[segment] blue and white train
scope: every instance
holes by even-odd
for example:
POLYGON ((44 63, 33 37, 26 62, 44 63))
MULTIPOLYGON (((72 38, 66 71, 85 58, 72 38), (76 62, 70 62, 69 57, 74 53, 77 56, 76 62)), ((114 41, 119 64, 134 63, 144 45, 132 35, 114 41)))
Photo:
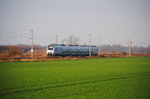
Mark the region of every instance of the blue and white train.
POLYGON ((95 46, 83 46, 71 45, 57 44, 52 44, 48 45, 48 46, 46 50, 46 54, 49 56, 89 56, 90 53, 92 55, 90 56, 94 56, 98 55, 98 48, 95 46))

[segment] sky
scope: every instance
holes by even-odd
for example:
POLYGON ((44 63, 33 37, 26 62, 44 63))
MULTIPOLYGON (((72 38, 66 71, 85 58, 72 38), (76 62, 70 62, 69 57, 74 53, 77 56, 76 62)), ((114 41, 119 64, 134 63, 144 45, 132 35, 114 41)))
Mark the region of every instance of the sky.
POLYGON ((51 43, 55 43, 56 35, 58 35, 58 43, 61 43, 62 39, 66 39, 72 35, 76 37, 80 38, 80 44, 89 43, 89 34, 91 34, 92 42, 93 45, 98 45, 100 40, 100 44, 116 44, 127 45, 127 40, 131 38, 133 45, 140 46, 146 46, 150 45, 150 0, 0 0, 0 45, 28 44, 31 44, 31 29, 33 29, 34 37, 34 44, 47 45, 51 43))

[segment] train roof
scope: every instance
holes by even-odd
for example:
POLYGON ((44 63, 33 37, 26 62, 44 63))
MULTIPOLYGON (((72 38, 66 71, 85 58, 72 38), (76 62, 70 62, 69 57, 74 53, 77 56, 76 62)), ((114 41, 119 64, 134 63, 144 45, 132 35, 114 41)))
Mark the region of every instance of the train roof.
MULTIPOLYGON (((89 47, 89 45, 73 45, 61 44, 50 44, 47 46, 76 46, 85 47, 89 47)), ((93 46, 90 47, 97 47, 95 46, 91 45, 93 46)))

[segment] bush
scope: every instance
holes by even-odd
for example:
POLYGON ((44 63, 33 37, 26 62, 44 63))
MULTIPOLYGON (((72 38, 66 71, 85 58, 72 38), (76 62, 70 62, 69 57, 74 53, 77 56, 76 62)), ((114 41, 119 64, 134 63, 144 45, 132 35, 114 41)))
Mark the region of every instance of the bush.
POLYGON ((21 56, 23 52, 21 48, 17 46, 12 46, 10 47, 9 47, 8 52, 9 56, 12 56, 10 57, 18 55, 21 56))

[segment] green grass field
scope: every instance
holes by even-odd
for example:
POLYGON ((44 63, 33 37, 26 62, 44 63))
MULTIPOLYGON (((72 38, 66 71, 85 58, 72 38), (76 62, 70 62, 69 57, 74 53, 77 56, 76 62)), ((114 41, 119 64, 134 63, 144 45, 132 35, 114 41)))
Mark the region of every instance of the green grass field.
POLYGON ((34 62, 20 62, 0 63, 0 99, 39 99, 78 99, 135 99, 146 99, 150 98, 150 57, 139 57, 135 58, 106 58, 96 59, 74 60, 62 60, 56 61, 34 62))

